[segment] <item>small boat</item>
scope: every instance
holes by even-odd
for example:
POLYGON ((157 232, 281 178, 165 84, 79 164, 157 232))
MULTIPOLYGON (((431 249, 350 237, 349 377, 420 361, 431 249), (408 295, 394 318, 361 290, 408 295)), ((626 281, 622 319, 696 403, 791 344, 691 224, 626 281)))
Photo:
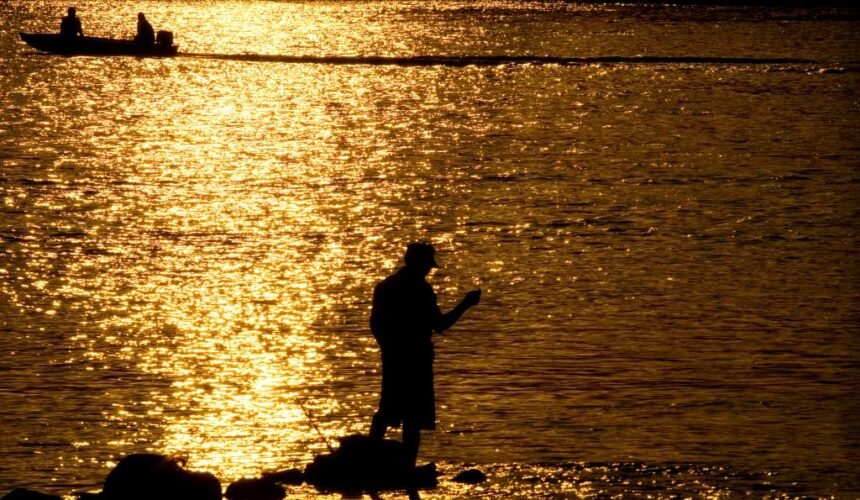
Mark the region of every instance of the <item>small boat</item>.
POLYGON ((173 36, 171 32, 159 31, 154 44, 148 46, 136 43, 132 40, 126 40, 85 36, 81 37, 67 38, 55 33, 20 33, 21 39, 33 48, 46 52, 67 55, 117 56, 158 57, 173 56, 177 54, 178 46, 173 44, 173 36))

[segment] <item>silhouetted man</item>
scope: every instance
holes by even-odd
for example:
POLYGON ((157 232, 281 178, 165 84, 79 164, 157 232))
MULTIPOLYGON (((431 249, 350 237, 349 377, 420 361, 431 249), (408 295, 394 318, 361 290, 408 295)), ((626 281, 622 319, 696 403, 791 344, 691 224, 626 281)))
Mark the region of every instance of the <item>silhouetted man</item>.
POLYGON ((134 40, 137 44, 145 46, 152 46, 155 42, 155 36, 154 29, 145 17, 145 16, 142 12, 138 14, 137 27, 137 34, 134 40))
POLYGON ((79 35, 79 36, 83 37, 82 25, 80 19, 76 17, 76 11, 75 7, 69 7, 67 11, 67 16, 63 17, 61 21, 60 31, 60 35, 65 38, 72 39, 79 35))
POLYGON ((370 323, 371 329, 380 347, 382 362, 382 387, 378 411, 374 415, 370 432, 371 438, 382 439, 388 427, 402 427, 403 443, 413 464, 417 458, 421 429, 435 429, 435 403, 433 377, 433 345, 431 339, 433 331, 440 332, 452 327, 466 311, 480 301, 480 289, 469 292, 457 306, 444 315, 438 306, 436 296, 426 277, 436 265, 434 246, 424 243, 410 243, 404 255, 405 266, 378 284, 375 288, 370 323))

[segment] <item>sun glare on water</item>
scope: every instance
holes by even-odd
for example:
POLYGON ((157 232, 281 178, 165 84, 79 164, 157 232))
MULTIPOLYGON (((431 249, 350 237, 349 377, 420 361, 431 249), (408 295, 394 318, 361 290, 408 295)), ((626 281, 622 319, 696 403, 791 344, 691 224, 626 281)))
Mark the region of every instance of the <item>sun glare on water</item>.
MULTIPOLYGON (((103 298, 115 312, 98 321, 98 328, 114 332, 112 349, 143 372, 170 382, 165 388, 150 392, 135 404, 120 403, 114 421, 134 428, 136 421, 151 422, 137 440, 153 452, 186 454, 193 469, 209 471, 224 479, 259 475, 260 471, 302 464, 323 446, 302 406, 318 418, 333 412, 339 404, 323 392, 311 394, 309 388, 323 386, 333 378, 323 350, 333 347, 317 338, 324 325, 323 311, 337 306, 325 291, 343 279, 342 262, 347 258, 339 235, 348 234, 336 212, 362 213, 368 202, 337 193, 330 187, 345 175, 323 164, 336 152, 338 138, 325 139, 332 117, 313 97, 305 101, 301 93, 284 96, 281 86, 299 87, 314 83, 297 73, 295 81, 279 81, 266 88, 257 87, 246 93, 212 87, 208 92, 185 96, 180 109, 171 109, 172 126, 165 130, 163 120, 150 121, 148 146, 139 152, 124 206, 115 206, 104 214, 110 227, 134 214, 134 224, 111 234, 112 244, 98 266, 109 271, 99 277, 103 298), (268 127, 272 114, 295 113, 296 131, 280 131, 280 140, 271 142, 268 127), (330 144, 315 151, 300 141, 309 134, 330 144)), ((97 345, 89 356, 103 356, 105 346, 97 345)), ((331 437, 350 429, 329 428, 331 437)), ((147 113, 142 102, 129 103, 147 113)), ((245 67, 243 71, 256 73, 259 69, 245 67)))

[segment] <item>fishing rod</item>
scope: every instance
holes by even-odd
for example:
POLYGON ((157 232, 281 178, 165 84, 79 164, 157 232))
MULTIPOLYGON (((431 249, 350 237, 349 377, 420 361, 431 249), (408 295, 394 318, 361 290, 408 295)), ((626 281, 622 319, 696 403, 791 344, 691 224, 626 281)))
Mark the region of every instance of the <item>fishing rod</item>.
POLYGON ((311 426, 316 432, 323 441, 331 453, 334 453, 334 450, 329 441, 316 424, 309 410, 304 405, 303 401, 298 400, 299 405, 303 411, 306 417, 311 426))

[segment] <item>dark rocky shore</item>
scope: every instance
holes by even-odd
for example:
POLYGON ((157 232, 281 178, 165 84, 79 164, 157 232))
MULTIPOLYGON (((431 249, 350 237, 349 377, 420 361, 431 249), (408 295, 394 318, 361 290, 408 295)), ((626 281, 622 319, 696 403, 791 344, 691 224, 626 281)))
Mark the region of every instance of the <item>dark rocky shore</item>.
MULTIPOLYGON (((260 478, 244 478, 229 484, 223 496, 229 500, 278 500, 286 498, 288 486, 308 483, 322 492, 355 495, 391 490, 403 490, 416 493, 420 490, 436 488, 439 477, 434 463, 416 468, 407 460, 401 442, 391 440, 374 440, 362 435, 351 435, 340 439, 340 446, 330 453, 317 456, 304 470, 294 469, 265 473, 260 478)), ((157 454, 133 454, 125 457, 108 473, 100 493, 72 493, 81 500, 220 500, 222 496, 222 483, 213 474, 186 470, 184 458, 157 454)), ((61 497, 19 488, 5 495, 1 500, 61 500, 61 497)), ((459 473, 453 481, 475 484, 485 480, 486 476, 478 470, 472 469, 459 473)))

